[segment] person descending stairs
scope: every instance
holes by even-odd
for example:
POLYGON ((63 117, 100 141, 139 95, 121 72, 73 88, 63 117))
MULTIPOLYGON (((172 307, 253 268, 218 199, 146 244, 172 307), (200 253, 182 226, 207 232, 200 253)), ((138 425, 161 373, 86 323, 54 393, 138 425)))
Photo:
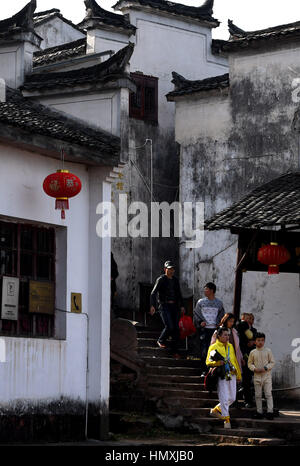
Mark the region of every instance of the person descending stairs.
POLYGON ((200 432, 204 432, 215 440, 222 439, 226 443, 234 443, 232 442, 251 444, 278 445, 285 444, 288 433, 292 428, 300 431, 300 417, 293 419, 282 414, 273 421, 253 419, 254 408, 250 409, 244 408, 244 403, 239 400, 234 404, 238 406, 231 409, 231 428, 224 427, 224 419, 220 420, 217 414, 215 418, 209 415, 211 411, 218 404, 218 396, 216 392, 210 393, 204 390, 204 379, 199 366, 199 361, 194 359, 187 359, 188 352, 183 341, 178 352, 180 359, 174 359, 171 351, 167 348, 157 347, 157 341, 160 334, 160 329, 137 326, 138 338, 138 351, 140 356, 145 363, 147 378, 141 386, 148 396, 156 400, 156 414, 160 416, 176 417, 181 416, 187 424, 198 426, 200 432))

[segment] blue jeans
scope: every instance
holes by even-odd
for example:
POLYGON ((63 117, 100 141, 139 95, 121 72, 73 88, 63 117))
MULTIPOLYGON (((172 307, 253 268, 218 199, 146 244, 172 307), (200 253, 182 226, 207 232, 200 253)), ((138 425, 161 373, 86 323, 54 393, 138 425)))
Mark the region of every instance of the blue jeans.
POLYGON ((164 303, 166 304, 161 304, 159 309, 161 318, 165 326, 160 336, 158 341, 163 344, 165 344, 168 337, 170 336, 172 337, 171 346, 172 350, 176 352, 178 349, 180 338, 179 323, 180 317, 180 313, 178 305, 170 303, 164 303))

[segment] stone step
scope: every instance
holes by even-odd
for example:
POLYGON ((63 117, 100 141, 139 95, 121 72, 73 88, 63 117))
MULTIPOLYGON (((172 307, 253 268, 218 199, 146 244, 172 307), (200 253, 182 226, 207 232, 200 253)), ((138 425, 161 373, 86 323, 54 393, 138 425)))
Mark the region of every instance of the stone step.
POLYGON ((161 331, 150 330, 146 331, 139 331, 138 329, 137 335, 138 339, 155 339, 155 341, 157 341, 160 335, 161 331))
MULTIPOLYGON (((171 400, 168 403, 167 399, 164 399, 164 404, 165 406, 161 408, 161 412, 170 414, 171 415, 181 415, 185 417, 191 417, 198 420, 201 416, 202 417, 206 418, 210 416, 210 410, 215 404, 211 402, 211 407, 198 407, 191 405, 187 405, 181 402, 184 400, 171 400)), ((250 409, 242 408, 244 409, 231 408, 230 411, 230 415, 232 419, 238 418, 239 419, 246 418, 250 420, 252 415, 255 411, 255 409, 250 409)))
MULTIPOLYGON (((164 349, 157 347, 138 347, 138 353, 141 357, 146 356, 164 357, 173 355, 169 349, 164 349)), ((183 349, 179 349, 178 353, 182 356, 182 358, 186 359, 187 351, 188 350, 183 349)))
POLYGON ((145 326, 144 323, 140 322, 135 326, 138 334, 143 333, 149 333, 154 332, 152 333, 160 335, 164 327, 162 324, 162 322, 158 322, 158 325, 148 326, 150 325, 145 326))
MULTIPOLYGON (((162 398, 165 404, 171 408, 174 413, 177 409, 188 408, 186 409, 201 408, 208 408, 208 413, 205 414, 208 415, 209 413, 209 409, 214 407, 218 403, 218 399, 211 399, 196 397, 198 398, 191 398, 187 397, 183 398, 176 398, 170 395, 162 398)), ((151 392, 150 393, 151 395, 155 395, 151 392)))
POLYGON ((166 388, 181 388, 183 385, 185 389, 192 390, 203 390, 204 386, 203 382, 204 378, 200 376, 193 376, 171 375, 158 375, 152 374, 148 382, 149 386, 158 386, 166 388))
MULTIPOLYGON (((148 375, 152 374, 166 376, 196 376, 200 377, 201 376, 201 372, 199 368, 189 367, 178 367, 158 366, 148 366, 146 369, 148 375)), ((202 380, 203 382, 203 377, 202 380)))
MULTIPOLYGON (((198 390, 195 386, 198 387, 198 385, 194 384, 190 384, 192 385, 191 389, 186 389, 185 384, 177 384, 180 388, 173 388, 173 385, 170 385, 169 388, 162 388, 161 386, 157 387, 153 387, 152 383, 148 390, 151 395, 160 398, 168 397, 169 398, 175 398, 177 399, 181 397, 184 398, 205 399, 206 400, 213 401, 216 405, 217 399, 217 394, 216 392, 210 395, 207 391, 198 390)), ((203 387, 201 385, 200 389, 203 387)))
POLYGON ((158 347, 157 342, 157 338, 140 338, 139 335, 137 339, 138 343, 138 347, 142 348, 145 347, 158 347))
POLYGON ((265 429, 240 428, 236 429, 233 428, 228 430, 227 429, 215 427, 212 432, 213 434, 227 436, 234 436, 248 438, 267 438, 269 435, 267 430, 265 429))
POLYGON ((190 367, 199 368, 199 361, 193 360, 181 359, 177 360, 173 358, 169 357, 168 357, 143 356, 145 357, 142 357, 143 361, 147 363, 147 365, 156 366, 178 367, 190 367))
MULTIPOLYGON (((201 416, 197 417, 197 418, 191 415, 187 416, 187 415, 183 417, 186 421, 198 425, 204 429, 203 432, 208 432, 206 431, 214 432, 215 427, 216 428, 223 428, 224 423, 221 419, 210 417, 212 416, 201 416)), ((237 424, 233 425, 233 421, 231 423, 233 428, 238 428, 237 424)))
MULTIPOLYGON (((157 339, 159 338, 142 338, 138 337, 137 339, 139 348, 158 348, 160 349, 157 343, 157 339)), ((184 349, 186 348, 185 341, 181 341, 179 345, 179 349, 184 349)), ((167 344, 166 342, 167 348, 164 350, 168 350, 168 349, 170 346, 167 341, 167 344)))
MULTIPOLYGON (((182 415, 186 421, 197 425, 204 429, 206 433, 208 431, 213 432, 217 429, 223 429, 224 421, 220 419, 208 415, 209 410, 207 410, 205 415, 201 415, 197 416, 194 414, 175 414, 168 413, 174 416, 182 415)), ((250 419, 231 418, 231 423, 232 429, 240 429, 240 427, 251 427, 251 425, 247 425, 247 421, 250 419)), ((264 426, 258 425, 258 428, 263 429, 268 429, 264 426)))
POLYGON ((274 420, 269 420, 265 419, 259 420, 255 419, 235 418, 235 421, 238 425, 240 427, 263 428, 266 429, 270 432, 287 433, 291 430, 295 431, 300 428, 300 421, 296 421, 285 418, 280 415, 279 417, 275 417, 274 420))
MULTIPOLYGON (((269 445, 267 446, 285 445, 286 441, 282 438, 271 437, 265 429, 256 429, 238 428, 226 429, 222 428, 223 422, 217 419, 208 419, 202 418, 198 425, 202 427, 202 434, 198 434, 197 437, 200 444, 203 441, 210 441, 212 445, 269 445)), ((122 432, 128 434, 128 432, 140 433, 156 425, 156 418, 148 415, 137 415, 133 416, 131 412, 117 411, 110 411, 110 424, 113 432, 122 432)))
MULTIPOLYGON (((286 439, 268 437, 268 433, 265 432, 266 437, 251 437, 240 435, 236 435, 232 434, 233 429, 222 429, 225 433, 213 434, 215 433, 200 434, 199 440, 204 439, 210 441, 214 444, 220 446, 232 445, 255 446, 277 446, 286 445, 286 439)), ((236 429, 235 432, 239 432, 236 429)))
POLYGON ((129 411, 115 409, 109 411, 109 421, 111 432, 116 433, 123 433, 127 435, 131 433, 139 434, 145 432, 150 429, 157 425, 157 421, 156 417, 148 414, 139 414, 129 411))
POLYGON ((273 437, 267 438, 257 438, 253 437, 255 438, 248 438, 248 442, 250 445, 257 446, 274 446, 287 445, 287 443, 286 439, 282 438, 277 438, 273 437))
MULTIPOLYGON (((220 403, 218 399, 217 393, 215 393, 209 397, 207 392, 201 392, 202 396, 195 396, 195 393, 186 391, 187 394, 190 393, 190 396, 181 394, 178 398, 170 394, 164 398, 168 404, 170 399, 173 405, 178 405, 184 408, 211 408, 220 403)), ((243 402, 237 402, 231 409, 230 407, 230 412, 234 412, 241 413, 247 413, 252 416, 252 414, 257 410, 254 408, 245 408, 243 402)))
MULTIPOLYGON (((231 423, 232 429, 239 429, 248 428, 256 430, 259 429, 263 429, 267 431, 269 437, 283 438, 286 439, 293 440, 293 433, 299 429, 299 422, 297 423, 294 421, 289 421, 285 419, 280 418, 276 418, 272 421, 264 420, 258 420, 247 418, 236 417, 231 419, 231 423)), ((207 429, 209 425, 213 430, 223 428, 223 421, 219 419, 210 417, 200 416, 197 417, 190 415, 185 417, 186 420, 194 423, 207 429)))
POLYGON ((139 323, 135 325, 136 330, 138 334, 144 332, 154 331, 158 331, 158 329, 151 329, 147 326, 146 326, 139 322, 139 323))

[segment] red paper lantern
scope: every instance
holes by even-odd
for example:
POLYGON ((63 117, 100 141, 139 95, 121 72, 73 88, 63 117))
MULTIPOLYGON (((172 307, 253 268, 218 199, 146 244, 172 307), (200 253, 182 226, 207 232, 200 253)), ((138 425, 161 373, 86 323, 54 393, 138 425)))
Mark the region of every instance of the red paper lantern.
POLYGON ((55 208, 61 210, 61 218, 65 220, 65 209, 69 209, 69 198, 76 196, 81 190, 81 182, 79 178, 75 175, 71 173, 67 170, 57 170, 57 172, 49 175, 46 177, 43 183, 43 188, 46 194, 52 197, 56 198, 55 208))
POLYGON ((284 246, 280 246, 276 243, 271 242, 269 245, 263 246, 259 249, 257 256, 258 261, 268 266, 268 274, 279 274, 279 265, 283 264, 289 260, 291 256, 288 250, 284 246))

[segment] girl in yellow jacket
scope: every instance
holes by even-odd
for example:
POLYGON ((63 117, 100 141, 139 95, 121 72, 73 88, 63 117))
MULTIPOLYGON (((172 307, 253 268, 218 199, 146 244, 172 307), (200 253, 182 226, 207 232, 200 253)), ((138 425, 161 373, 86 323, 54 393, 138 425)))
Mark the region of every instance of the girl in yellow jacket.
POLYGON ((223 378, 219 377, 217 386, 218 396, 220 403, 215 408, 211 409, 210 414, 223 420, 224 420, 224 428, 231 428, 229 412, 229 408, 236 398, 236 383, 241 380, 241 373, 239 365, 237 361, 233 345, 229 343, 229 335, 227 329, 224 327, 220 327, 217 331, 217 341, 209 347, 206 362, 207 367, 225 366, 225 372, 226 376, 223 378), (216 361, 214 357, 216 351, 225 359, 216 361))

